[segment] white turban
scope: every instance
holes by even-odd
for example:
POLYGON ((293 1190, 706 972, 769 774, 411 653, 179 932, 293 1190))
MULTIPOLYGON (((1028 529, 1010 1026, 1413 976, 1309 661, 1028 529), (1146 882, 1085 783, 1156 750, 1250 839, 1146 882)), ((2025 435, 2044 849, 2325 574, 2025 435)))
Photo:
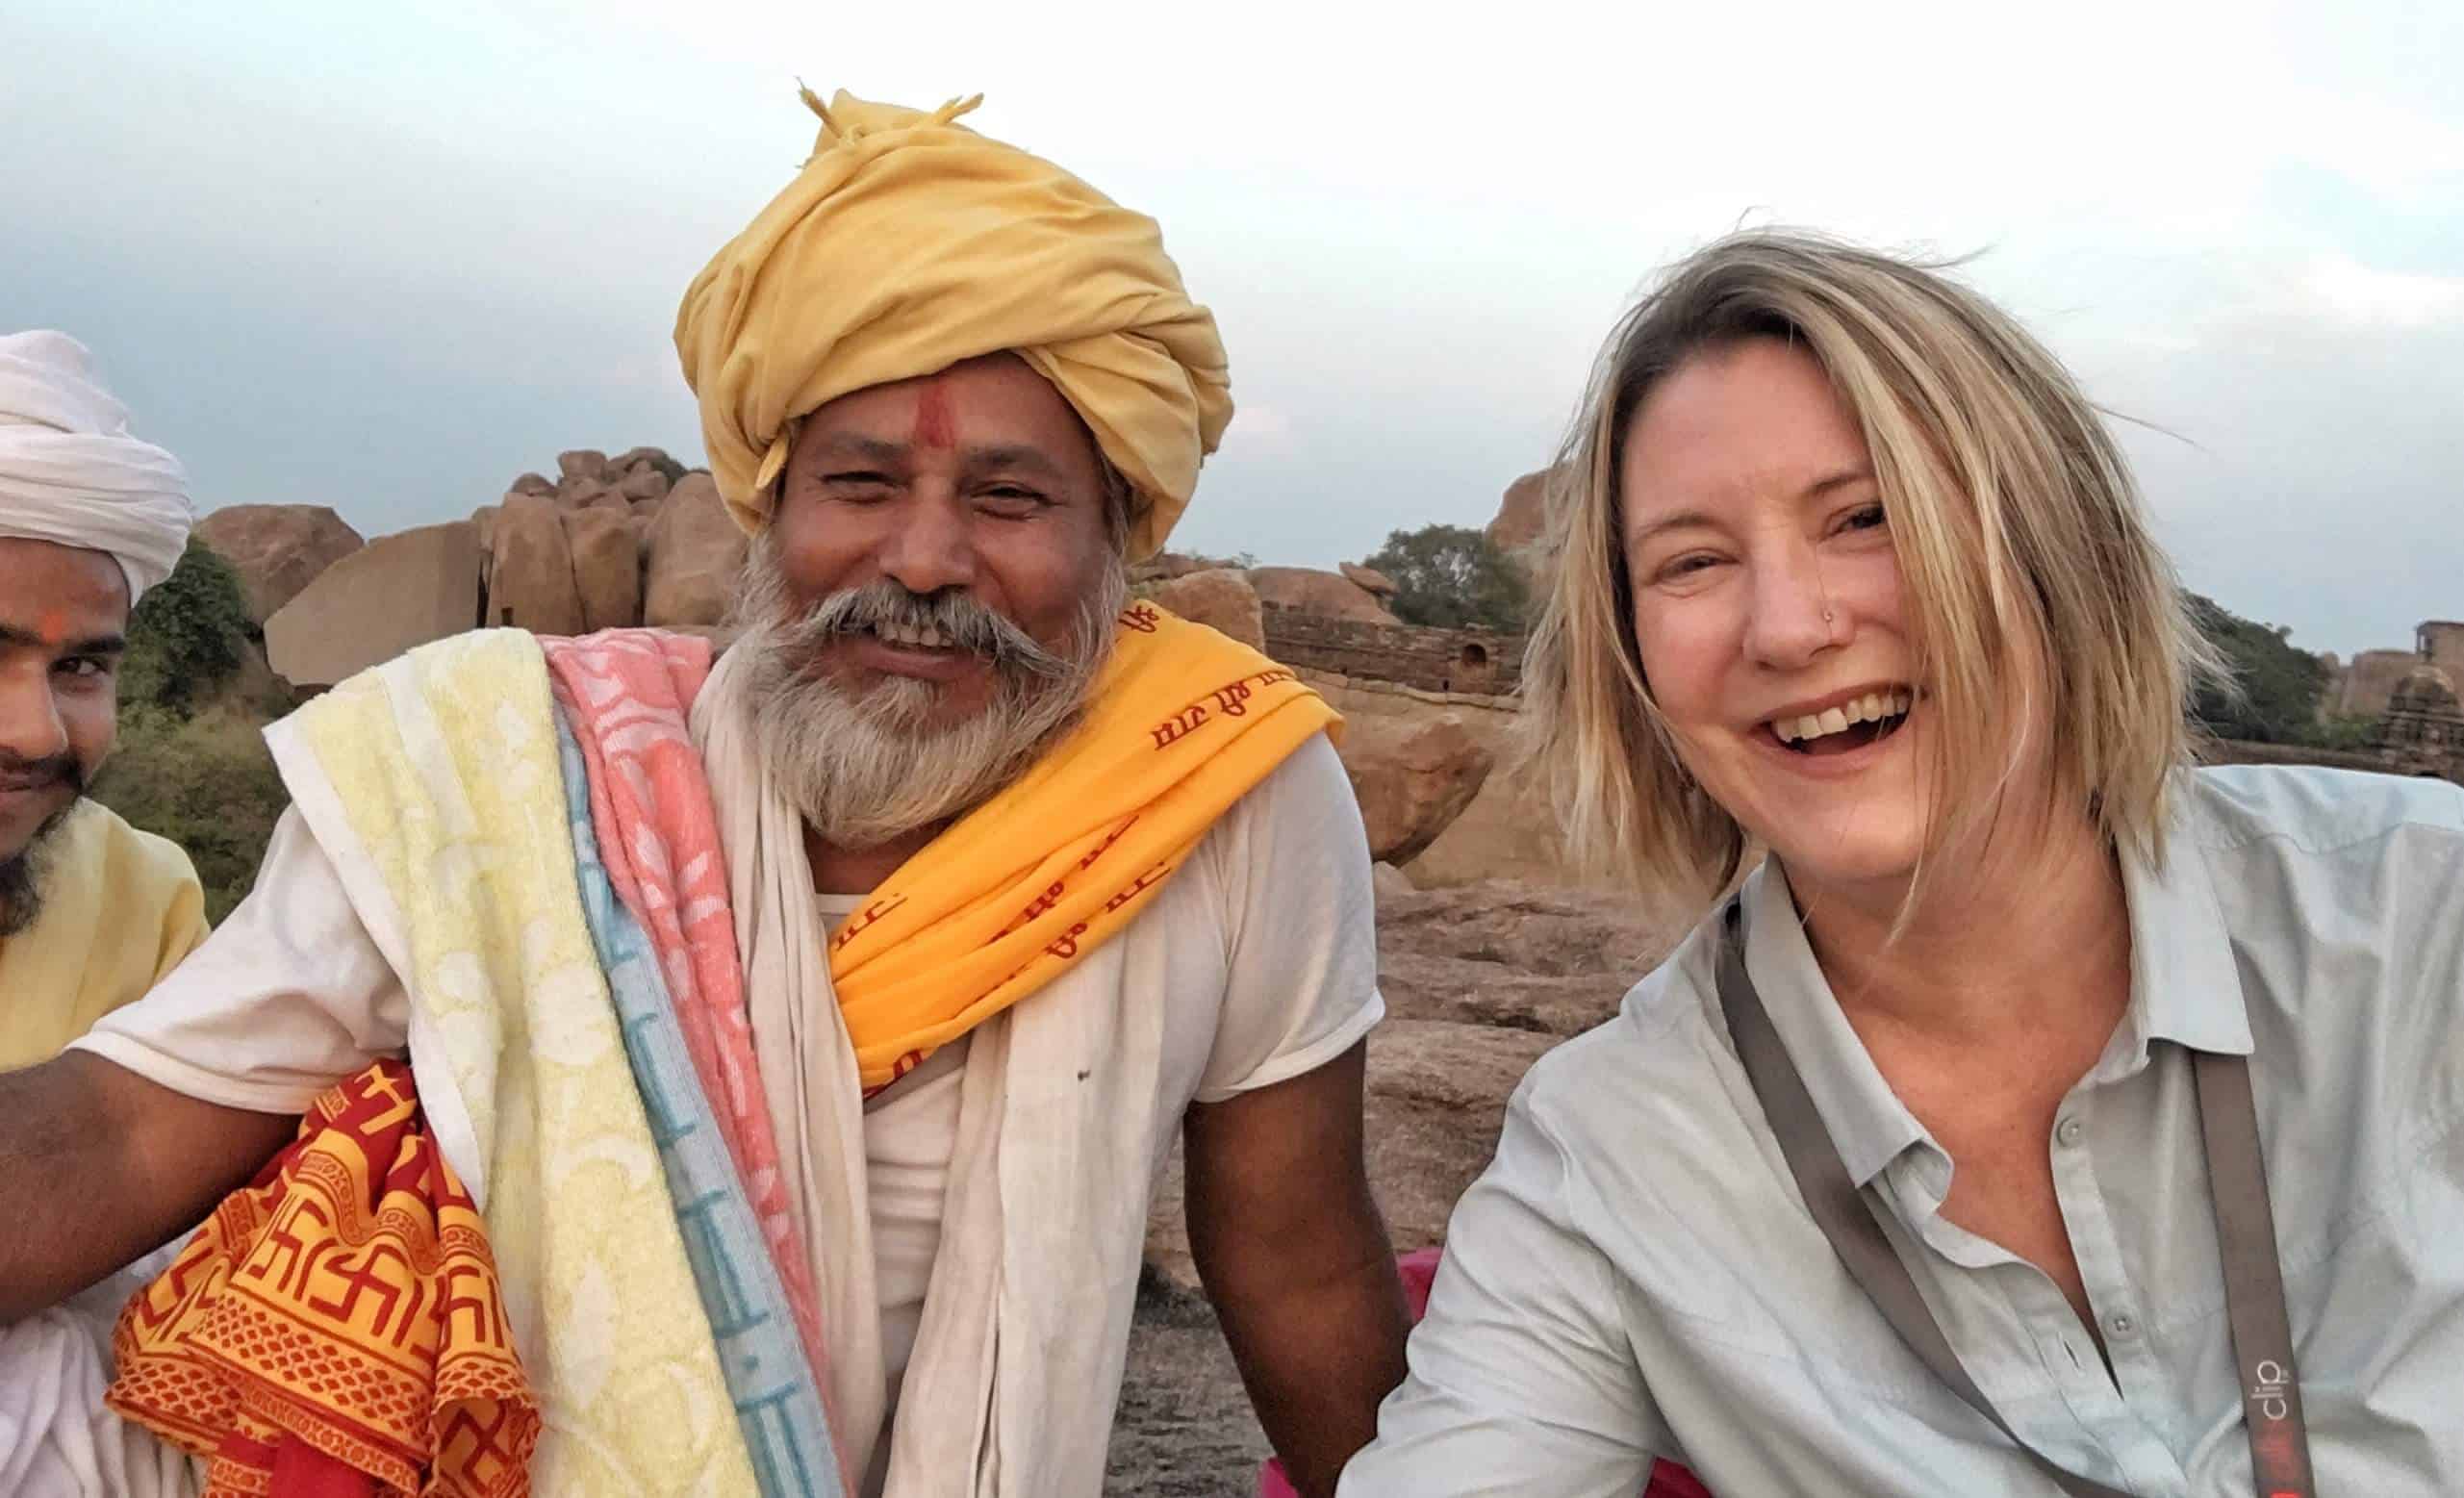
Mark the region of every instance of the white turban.
POLYGON ((131 603, 169 574, 183 553, 194 519, 184 469, 167 451, 129 435, 127 409, 99 383, 89 350, 74 339, 53 330, 0 335, 0 536, 34 539, 112 554, 127 576, 131 603))

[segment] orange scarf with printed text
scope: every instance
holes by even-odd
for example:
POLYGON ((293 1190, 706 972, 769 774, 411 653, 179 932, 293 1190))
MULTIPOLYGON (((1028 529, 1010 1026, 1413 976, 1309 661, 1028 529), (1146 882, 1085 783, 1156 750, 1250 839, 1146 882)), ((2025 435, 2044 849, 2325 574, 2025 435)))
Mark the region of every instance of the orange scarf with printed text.
POLYGON ((1121 615, 1117 643, 1080 725, 1020 779, 952 826, 889 877, 830 939, 831 977, 867 1092, 878 1091, 946 1044, 1044 986, 1123 928, 1187 858, 1219 818, 1313 735, 1339 730, 1340 719, 1318 694, 1257 650, 1140 601, 1121 615))

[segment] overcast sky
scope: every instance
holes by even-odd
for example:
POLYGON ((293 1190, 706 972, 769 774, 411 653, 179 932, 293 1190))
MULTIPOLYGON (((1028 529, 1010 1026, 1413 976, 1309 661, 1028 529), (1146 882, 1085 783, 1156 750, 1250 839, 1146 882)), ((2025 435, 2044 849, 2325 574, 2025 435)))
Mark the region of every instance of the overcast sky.
POLYGON ((0 328, 61 326, 94 345, 144 433, 187 460, 201 509, 241 501, 329 503, 367 535, 465 515, 566 447, 656 444, 699 463, 699 430, 669 343, 676 301, 692 273, 792 175, 812 143, 794 80, 924 107, 982 90, 971 126, 1049 155, 1163 224, 1167 244, 1225 329, 1240 411, 1175 545, 1311 566, 1365 556, 1391 528, 1488 520, 1507 482, 1547 461, 1606 328, 1656 268, 1739 222, 1810 224, 1883 245, 1981 255, 1969 273, 2049 341, 2101 402, 2148 424, 2124 439, 2190 584, 2321 650, 2407 646, 2419 619, 2464 617, 2464 13, 2452 0, 2218 4, 1615 6, 1535 0, 1510 6, 821 4, 821 0, 495 0, 486 4, 8 2, 0 20, 0 328))

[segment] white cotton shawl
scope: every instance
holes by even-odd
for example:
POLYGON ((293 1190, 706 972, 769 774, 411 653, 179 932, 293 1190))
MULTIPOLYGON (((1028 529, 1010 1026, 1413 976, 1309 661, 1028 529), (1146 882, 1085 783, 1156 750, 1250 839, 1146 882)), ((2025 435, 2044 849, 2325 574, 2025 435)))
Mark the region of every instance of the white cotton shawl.
POLYGON ((103 1399, 112 1376, 111 1334, 122 1307, 175 1258, 184 1239, 159 1250, 63 1303, 0 1328, 0 1492, 14 1498, 194 1498, 203 1485, 197 1465, 183 1452, 109 1409, 103 1399))
MULTIPOLYGON (((1109 1003, 1063 1002, 1058 986, 971 1031, 941 1238, 886 1460, 886 1498, 1079 1498, 1101 1489, 1142 1247, 1166 995, 1114 993, 1109 1003)), ((869 1220, 862 1101, 854 1055, 830 985, 826 939, 798 815, 763 765, 744 697, 740 651, 722 658, 691 715, 718 815, 756 1055, 796 1222, 819 1292, 832 1397, 851 1472, 879 1471, 885 1379, 869 1220)))
POLYGON ((0 534, 110 553, 126 575, 132 606, 143 593, 168 576, 184 551, 193 521, 185 470, 171 454, 128 433, 128 411, 99 381, 91 355, 79 341, 53 330, 0 335, 0 534))

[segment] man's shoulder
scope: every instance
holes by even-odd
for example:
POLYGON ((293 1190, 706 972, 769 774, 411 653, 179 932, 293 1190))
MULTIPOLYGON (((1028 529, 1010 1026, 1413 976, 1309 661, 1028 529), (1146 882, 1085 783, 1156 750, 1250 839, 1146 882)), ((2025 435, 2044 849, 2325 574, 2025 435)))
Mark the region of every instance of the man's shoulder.
POLYGON ((193 863, 187 851, 171 840, 135 826, 107 805, 89 798, 82 801, 63 828, 63 856, 89 862, 101 872, 104 889, 155 895, 166 905, 182 886, 199 883, 193 863))
POLYGON ((86 976, 89 982, 105 972, 118 976, 103 983, 114 1005, 137 997, 203 942, 208 933, 202 886, 189 854, 172 841, 137 827, 100 801, 83 799, 58 831, 52 857, 57 876, 41 928, 66 944, 64 951, 88 951, 88 965, 94 968, 98 952, 114 954, 86 976))
POLYGON ((1311 734, 1236 800, 1219 828, 1231 825, 1254 832, 1260 825, 1273 828, 1275 856, 1296 856, 1310 849, 1361 836, 1359 806, 1343 762, 1329 736, 1323 731, 1311 734))

